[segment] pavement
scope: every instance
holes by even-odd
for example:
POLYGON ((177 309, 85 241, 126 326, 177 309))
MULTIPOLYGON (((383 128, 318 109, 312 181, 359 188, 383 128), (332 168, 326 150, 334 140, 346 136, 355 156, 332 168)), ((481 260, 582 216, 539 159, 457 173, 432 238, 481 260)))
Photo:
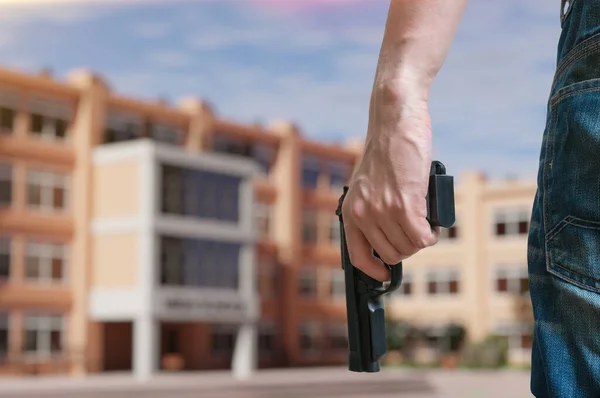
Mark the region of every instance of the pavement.
POLYGON ((258 371, 251 379, 240 381, 233 379, 230 373, 213 371, 171 374, 161 374, 146 382, 137 381, 127 374, 105 374, 74 378, 60 377, 13 378, 0 378, 0 397, 21 398, 124 398, 140 396, 147 398, 329 398, 341 397, 354 398, 481 398, 518 398, 532 397, 529 391, 529 373, 525 371, 504 370, 500 371, 428 370, 387 369, 375 374, 360 374, 348 372, 346 368, 329 368, 283 369, 258 371))

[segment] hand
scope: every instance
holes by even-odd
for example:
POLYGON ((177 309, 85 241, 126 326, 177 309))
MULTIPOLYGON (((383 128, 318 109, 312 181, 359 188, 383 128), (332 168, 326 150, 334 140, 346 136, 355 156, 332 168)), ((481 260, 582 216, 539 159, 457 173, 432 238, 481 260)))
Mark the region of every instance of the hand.
POLYGON ((431 161, 431 129, 427 100, 403 99, 393 91, 376 89, 372 95, 367 139, 363 156, 353 175, 342 209, 347 246, 352 264, 370 276, 382 282, 390 279, 390 273, 380 260, 373 255, 373 248, 385 263, 393 265, 438 242, 438 229, 432 229, 427 219, 426 199, 431 161))

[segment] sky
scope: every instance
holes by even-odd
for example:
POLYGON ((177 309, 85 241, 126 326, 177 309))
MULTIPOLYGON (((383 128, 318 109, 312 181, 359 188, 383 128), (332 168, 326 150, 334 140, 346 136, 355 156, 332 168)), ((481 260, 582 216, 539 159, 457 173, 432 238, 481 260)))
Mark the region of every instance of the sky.
MULTIPOLYGON (((389 0, 122 0, 46 2, 32 4, 28 1, 0 0, 0 66, 36 73, 47 66, 60 79, 71 70, 86 67, 103 76, 113 91, 141 99, 166 98, 175 104, 182 97, 192 95, 208 101, 221 117, 244 123, 267 122, 276 119, 289 119, 296 123, 306 137, 325 142, 341 142, 364 137, 368 119, 368 104, 386 17, 389 0)), ((501 179, 508 176, 531 180, 535 178, 546 113, 546 104, 556 62, 556 45, 560 34, 559 1, 535 0, 471 0, 468 6, 447 59, 432 89, 429 103, 434 132, 434 156, 446 164, 449 172, 457 176, 466 171, 483 171, 491 179, 501 179)))

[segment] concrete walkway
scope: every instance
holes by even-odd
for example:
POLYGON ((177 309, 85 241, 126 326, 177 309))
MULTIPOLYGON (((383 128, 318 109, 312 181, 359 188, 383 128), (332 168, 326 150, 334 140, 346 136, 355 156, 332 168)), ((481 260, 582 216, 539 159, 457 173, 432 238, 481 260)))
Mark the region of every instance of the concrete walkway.
POLYGON ((148 382, 138 382, 128 374, 106 374, 77 378, 53 377, 19 378, 0 378, 0 397, 73 398, 115 398, 139 396, 142 392, 145 398, 167 398, 190 397, 215 398, 271 398, 282 397, 291 398, 350 397, 354 398, 421 397, 468 398, 483 397, 488 398, 529 397, 529 372, 515 371, 475 371, 407 370, 389 369, 376 374, 360 374, 348 372, 346 368, 308 368, 298 369, 264 370, 257 372, 253 378, 243 381, 233 379, 230 372, 214 371, 158 375, 148 382))

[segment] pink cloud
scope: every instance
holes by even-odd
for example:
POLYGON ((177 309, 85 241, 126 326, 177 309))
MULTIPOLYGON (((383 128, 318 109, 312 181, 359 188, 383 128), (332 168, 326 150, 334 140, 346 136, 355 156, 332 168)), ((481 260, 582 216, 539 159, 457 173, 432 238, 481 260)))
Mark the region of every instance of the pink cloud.
POLYGON ((355 4, 360 2, 363 0, 251 0, 255 3, 261 6, 274 10, 286 12, 292 11, 296 12, 298 11, 309 12, 340 7, 351 4, 355 4))

